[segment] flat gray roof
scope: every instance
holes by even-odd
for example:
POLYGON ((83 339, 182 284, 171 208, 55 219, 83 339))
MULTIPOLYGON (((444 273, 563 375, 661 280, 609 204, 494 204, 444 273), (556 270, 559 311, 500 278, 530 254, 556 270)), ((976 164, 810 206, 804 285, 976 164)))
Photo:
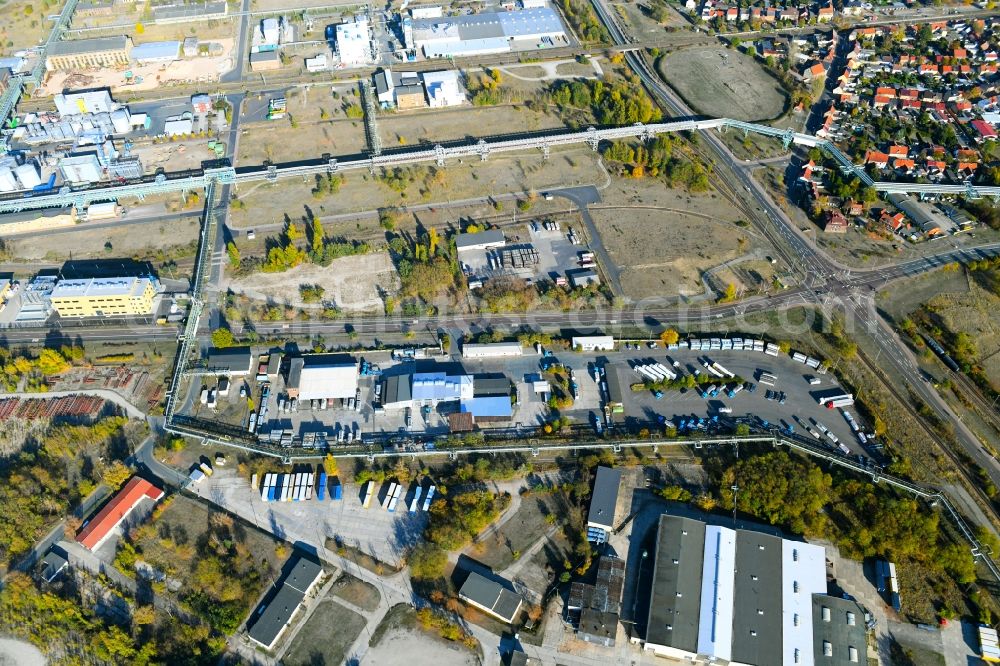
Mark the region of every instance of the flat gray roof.
POLYGON ((221 370, 232 372, 241 372, 248 373, 252 363, 252 356, 250 347, 246 346, 241 347, 219 348, 210 348, 207 361, 209 369, 221 370))
POLYGON ((597 470, 588 516, 588 523, 609 529, 613 528, 618 494, 621 481, 621 470, 600 466, 597 470))
POLYGON ((301 378, 301 374, 304 364, 304 359, 301 357, 295 357, 290 360, 286 386, 287 388, 298 389, 301 378))
POLYGON ((473 389, 475 397, 486 396, 505 396, 510 395, 511 381, 505 376, 498 377, 473 375, 473 389))
POLYGON ((46 56, 70 55, 117 50, 123 50, 127 47, 128 36, 123 36, 97 38, 77 40, 59 41, 52 44, 47 48, 46 56))
POLYGON ((674 647, 692 653, 697 653, 704 548, 705 542, 705 523, 688 518, 664 514, 660 516, 646 636, 646 642, 674 647))
POLYGON ((584 608, 581 613, 578 629, 579 637, 592 642, 609 645, 614 645, 616 636, 619 617, 617 613, 605 612, 588 608, 584 608))
POLYGON ((456 238, 456 249, 460 249, 487 244, 501 244, 505 242, 503 231, 494 229, 475 233, 461 233, 456 238))
POLYGON ((295 555, 295 559, 273 597, 255 611, 255 617, 250 622, 248 633, 252 639, 266 646, 271 646, 291 619, 303 600, 308 589, 312 586, 322 573, 322 565, 311 559, 295 555))
POLYGON ((410 382, 412 375, 393 375, 385 378, 383 392, 381 398, 383 404, 390 405, 394 403, 407 402, 412 399, 411 387, 410 382))
POLYGON ((736 532, 735 579, 733 610, 732 655, 733 662, 753 664, 780 664, 782 660, 782 541, 780 537, 738 528, 736 532))
POLYGON ((867 652, 867 646, 864 611, 855 601, 826 595, 814 595, 812 599, 814 647, 815 663, 834 666, 851 666, 853 662, 849 658, 849 647, 854 647, 859 652, 859 660, 864 659, 867 652), (832 658, 823 655, 823 641, 829 641, 833 649, 832 658), (823 619, 823 607, 829 608, 829 622, 823 619), (848 613, 854 613, 854 626, 848 623, 848 613))

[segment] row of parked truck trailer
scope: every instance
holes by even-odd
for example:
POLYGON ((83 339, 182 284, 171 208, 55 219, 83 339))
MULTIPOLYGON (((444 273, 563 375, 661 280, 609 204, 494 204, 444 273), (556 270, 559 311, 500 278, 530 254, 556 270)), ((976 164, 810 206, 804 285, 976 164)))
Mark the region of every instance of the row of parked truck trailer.
POLYGON ((325 472, 319 473, 317 482, 317 475, 313 472, 299 472, 290 474, 274 473, 267 473, 260 487, 261 499, 266 502, 308 501, 314 498, 320 501, 324 501, 328 495, 331 500, 342 500, 342 486, 335 480, 331 485, 330 480, 325 472))
MULTIPOLYGON (((391 513, 396 511, 399 502, 402 498, 404 508, 408 506, 409 513, 415 513, 421 510, 428 511, 432 502, 436 489, 434 485, 429 485, 425 495, 423 485, 417 484, 413 490, 413 494, 407 502, 406 497, 408 493, 405 485, 392 481, 381 503, 382 508, 391 513)), ((363 508, 369 509, 376 496, 378 485, 373 481, 369 481, 365 486, 362 503, 363 508)))

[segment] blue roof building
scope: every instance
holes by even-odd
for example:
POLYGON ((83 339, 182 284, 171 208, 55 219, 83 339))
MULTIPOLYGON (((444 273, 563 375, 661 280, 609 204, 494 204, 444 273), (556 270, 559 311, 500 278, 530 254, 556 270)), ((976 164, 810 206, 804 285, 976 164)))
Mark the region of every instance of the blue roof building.
POLYGON ((159 41, 134 45, 131 51, 131 59, 140 64, 164 63, 178 60, 181 46, 181 41, 159 41))
POLYGON ((498 396, 482 396, 462 401, 460 408, 461 412, 471 413, 477 421, 502 420, 511 420, 513 413, 510 395, 500 395, 498 396))

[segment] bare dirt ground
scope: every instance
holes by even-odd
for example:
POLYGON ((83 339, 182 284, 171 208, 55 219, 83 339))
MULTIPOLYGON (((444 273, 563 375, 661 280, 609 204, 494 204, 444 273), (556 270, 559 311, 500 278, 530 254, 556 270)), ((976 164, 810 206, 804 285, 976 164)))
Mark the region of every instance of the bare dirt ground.
POLYGON ((672 3, 668 3, 668 19, 662 23, 657 22, 648 14, 647 3, 634 3, 614 2, 612 5, 616 13, 630 34, 641 41, 661 42, 673 48, 679 48, 691 45, 710 44, 714 42, 705 32, 692 32, 690 22, 675 9, 672 3))
MULTIPOLYGON (((232 211, 229 225, 235 228, 253 228, 263 225, 282 225, 286 213, 295 221, 302 215, 302 204, 308 205, 316 215, 325 216, 375 210, 386 207, 461 200, 515 192, 543 191, 549 188, 602 183, 606 177, 598 166, 596 154, 583 146, 553 151, 549 160, 544 160, 540 152, 491 156, 485 163, 478 160, 448 163, 443 169, 443 183, 434 185, 426 196, 420 194, 416 186, 409 187, 404 196, 380 183, 375 183, 367 172, 348 172, 338 194, 316 201, 310 193, 315 183, 298 180, 283 180, 274 185, 253 185, 240 190, 237 195, 246 205, 245 209, 232 211)), ((342 234, 355 237, 353 221, 340 229, 323 221, 328 234, 342 234)), ((508 204, 504 210, 509 214, 513 207, 508 204)))
POLYGON ((446 643, 442 640, 428 635, 417 629, 396 626, 388 629, 378 642, 366 653, 362 661, 362 666, 412 666, 417 663, 426 664, 448 664, 448 666, 476 666, 480 660, 464 648, 446 643))
POLYGON ((289 666, 335 666, 345 663, 347 652, 366 624, 365 618, 339 604, 329 596, 318 602, 312 614, 299 631, 281 661, 289 666))
POLYGON ((358 154, 367 147, 363 120, 336 119, 336 120, 296 121, 299 127, 292 127, 287 120, 251 124, 246 127, 246 133, 240 138, 237 165, 259 165, 264 161, 285 162, 318 158, 325 152, 333 156, 358 154))
POLYGON ((109 258, 119 256, 131 256, 160 248, 166 251, 170 248, 188 244, 197 240, 199 232, 198 219, 191 219, 167 221, 157 224, 127 224, 110 228, 88 229, 86 223, 79 224, 71 231, 63 233, 22 237, 8 241, 15 258, 26 260, 64 261, 70 258, 77 259, 109 258))
POLYGON ((666 56, 659 64, 660 73, 698 112, 717 117, 728 117, 750 121, 774 118, 781 114, 786 102, 786 96, 777 81, 750 57, 737 51, 717 45, 683 49, 666 56))
POLYGON ((4 18, 0 22, 0 52, 10 54, 17 50, 36 45, 43 41, 52 28, 51 24, 45 17, 50 14, 58 14, 63 6, 64 2, 36 2, 32 0, 17 0, 0 4, 0 14, 4 18))
POLYGON ((180 60, 167 64, 132 65, 118 69, 107 69, 80 71, 60 71, 48 73, 46 81, 35 95, 39 96, 52 96, 60 93, 66 88, 93 88, 110 87, 113 92, 144 91, 153 90, 173 84, 217 81, 219 76, 232 68, 232 52, 235 39, 211 40, 223 46, 223 54, 216 57, 200 57, 180 60), (129 83, 125 77, 125 71, 131 71, 134 77, 129 83), (141 77, 141 83, 135 83, 141 77))
MULTIPOLYGON (((379 118, 379 130, 385 146, 412 145, 424 142, 431 143, 490 135, 564 127, 564 123, 558 116, 530 110, 524 106, 499 105, 497 106, 477 107, 465 106, 446 109, 430 109, 418 112, 403 112, 385 116, 379 118)), ((507 77, 506 81, 513 85, 527 84, 533 88, 537 85, 507 77)))
POLYGON ((173 171, 200 168, 202 161, 216 158, 214 152, 210 152, 207 147, 208 137, 183 141, 160 143, 148 143, 139 147, 133 147, 133 154, 140 158, 146 172, 150 173, 161 167, 166 171, 173 171))
POLYGON ((232 291, 254 298, 271 302, 286 303, 294 307, 319 308, 321 304, 306 305, 301 298, 296 285, 320 285, 324 290, 324 301, 331 302, 341 309, 353 312, 379 310, 384 309, 381 294, 394 294, 400 288, 399 278, 387 252, 337 258, 327 267, 311 264, 304 264, 282 273, 257 273, 233 281, 229 286, 232 291))
POLYGON ((604 203, 591 207, 592 216, 604 242, 613 259, 622 269, 622 281, 625 291, 634 298, 653 296, 670 297, 704 294, 701 278, 702 271, 764 246, 748 228, 737 227, 734 222, 741 218, 725 199, 713 192, 695 195, 679 190, 668 189, 656 180, 616 180, 603 194, 604 203), (741 245, 739 238, 747 239, 741 245))
POLYGON ((263 12, 287 9, 303 9, 313 7, 328 7, 332 6, 357 7, 357 2, 354 0, 252 0, 251 5, 251 10, 255 12, 263 12))

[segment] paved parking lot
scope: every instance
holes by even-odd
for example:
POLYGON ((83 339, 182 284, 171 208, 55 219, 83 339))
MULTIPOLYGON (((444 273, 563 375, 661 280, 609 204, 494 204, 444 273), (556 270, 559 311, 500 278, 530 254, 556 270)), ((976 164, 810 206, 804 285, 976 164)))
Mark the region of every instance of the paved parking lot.
MULTIPOLYGON (((368 509, 362 508, 361 488, 353 483, 344 484, 343 499, 319 501, 315 499, 297 502, 263 502, 259 490, 252 489, 246 479, 238 477, 233 469, 217 469, 216 473, 199 484, 188 486, 189 490, 247 519, 265 530, 287 540, 323 546, 327 538, 338 538, 381 561, 396 566, 407 549, 419 540, 425 526, 427 514, 421 510, 410 514, 403 500, 412 498, 416 484, 411 482, 395 511, 391 513, 382 508, 381 501, 388 489, 388 484, 382 486, 368 509)), ((271 472, 288 473, 292 468, 275 463, 271 472)))
MULTIPOLYGON (((795 362, 785 355, 774 357, 755 352, 713 350, 709 352, 682 350, 667 352, 661 348, 621 353, 617 355, 623 391, 631 384, 643 381, 639 375, 628 367, 627 361, 641 361, 649 358, 669 366, 667 356, 679 362, 684 374, 692 374, 696 369, 705 372, 698 359, 708 357, 745 380, 757 385, 754 393, 744 390, 731 399, 722 394, 715 398, 702 398, 696 390, 666 392, 659 401, 648 391, 628 393, 625 397, 625 418, 634 418, 640 421, 656 421, 656 415, 662 415, 669 419, 693 415, 703 417, 717 414, 720 407, 732 408, 731 417, 756 416, 781 427, 792 426, 797 434, 807 435, 807 426, 817 431, 816 423, 822 423, 855 453, 864 453, 851 428, 838 409, 830 410, 820 406, 813 394, 830 392, 839 387, 832 374, 818 375, 810 368, 795 362), (777 376, 774 388, 759 384, 757 377, 761 370, 777 376), (785 392, 786 401, 784 405, 766 399, 767 390, 785 392), (810 385, 806 376, 815 376, 821 379, 820 385, 810 385)), ((848 408, 857 420, 857 412, 848 408)), ((831 444, 825 437, 824 443, 831 444)))

